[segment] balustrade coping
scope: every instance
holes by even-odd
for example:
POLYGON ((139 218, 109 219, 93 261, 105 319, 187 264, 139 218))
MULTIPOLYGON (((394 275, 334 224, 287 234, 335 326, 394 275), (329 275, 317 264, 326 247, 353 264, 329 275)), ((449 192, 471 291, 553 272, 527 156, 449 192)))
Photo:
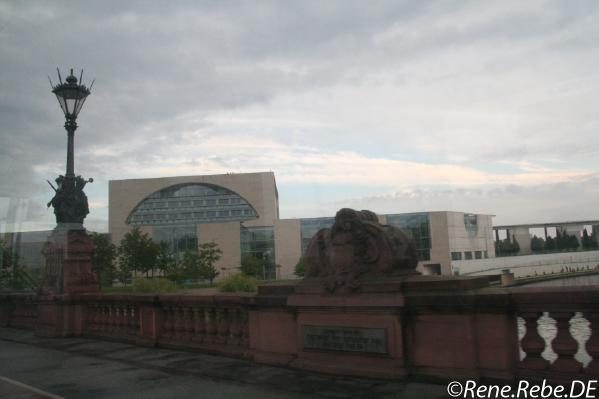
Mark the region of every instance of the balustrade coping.
MULTIPOLYGON (((465 310, 471 309, 497 312, 512 308, 519 310, 528 310, 541 307, 546 311, 575 309, 579 311, 595 311, 599 302, 599 285, 594 286, 566 287, 511 287, 507 288, 493 287, 480 288, 475 290, 415 292, 405 294, 405 308, 417 310, 426 309, 438 311, 465 310)), ((278 296, 258 295, 254 293, 222 293, 209 295, 134 293, 99 293, 39 296, 33 293, 9 293, 0 295, 0 304, 34 303, 52 301, 58 301, 67 303, 88 302, 123 302, 172 305, 196 305, 215 306, 240 305, 261 305, 286 306, 286 296, 278 296)))

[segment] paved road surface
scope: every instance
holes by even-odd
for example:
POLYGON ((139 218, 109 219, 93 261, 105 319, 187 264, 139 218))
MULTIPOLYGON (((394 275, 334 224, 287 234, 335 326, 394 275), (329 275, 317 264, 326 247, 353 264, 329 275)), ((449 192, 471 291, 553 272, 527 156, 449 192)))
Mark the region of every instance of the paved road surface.
POLYGON ((445 386, 413 383, 385 382, 378 380, 337 377, 261 365, 248 361, 173 350, 137 347, 132 345, 79 338, 57 339, 45 339, 34 337, 29 331, 0 328, 0 377, 0 399, 16 399, 52 397, 77 398, 169 398, 264 399, 287 398, 291 399, 318 398, 446 398, 445 386), (46 392, 55 396, 44 396, 42 392, 46 392), (37 392, 28 390, 28 386, 33 387, 37 392))

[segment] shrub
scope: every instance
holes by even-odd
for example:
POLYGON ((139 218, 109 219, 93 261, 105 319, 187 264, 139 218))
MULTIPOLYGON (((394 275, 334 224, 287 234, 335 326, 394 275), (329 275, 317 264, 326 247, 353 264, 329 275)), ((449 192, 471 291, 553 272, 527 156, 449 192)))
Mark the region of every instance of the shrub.
POLYGON ((240 269, 243 274, 247 276, 256 277, 263 275, 263 265, 261 261, 255 257, 251 255, 243 255, 241 259, 241 264, 240 269))
POLYGON ((177 291, 177 285, 173 282, 167 279, 158 278, 150 279, 143 278, 139 278, 134 280, 132 287, 132 292, 139 293, 168 293, 177 291))
POLYGON ((256 292, 256 279, 252 277, 240 273, 225 278, 219 282, 219 292, 256 292))
POLYGON ((304 277, 305 273, 305 263, 304 258, 303 256, 299 258, 299 259, 295 266, 294 270, 294 274, 299 277, 304 277))

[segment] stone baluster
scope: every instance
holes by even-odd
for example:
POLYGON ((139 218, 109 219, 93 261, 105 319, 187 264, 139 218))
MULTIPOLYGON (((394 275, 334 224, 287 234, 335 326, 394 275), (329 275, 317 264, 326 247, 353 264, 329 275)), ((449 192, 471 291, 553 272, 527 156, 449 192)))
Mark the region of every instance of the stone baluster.
POLYGON ((229 339, 227 343, 233 345, 239 345, 241 341, 242 329, 241 317, 242 317, 240 309, 236 308, 229 311, 230 317, 230 335, 229 339))
POLYGON ((186 314, 185 321, 185 336, 186 340, 190 341, 193 339, 194 335, 194 317, 195 319, 194 311, 193 307, 189 306, 188 306, 184 308, 186 314))
POLYGON ((108 321, 109 327, 108 331, 111 335, 115 333, 117 328, 116 321, 116 312, 115 305, 111 303, 112 304, 108 304, 108 321))
POLYGON ((84 326, 85 331, 94 331, 95 328, 94 319, 96 315, 96 305, 93 303, 89 303, 91 304, 88 304, 86 309, 86 313, 85 328, 84 326))
POLYGON ((230 325, 228 317, 228 310, 223 308, 217 308, 216 312, 217 332, 216 342, 220 344, 226 343, 228 338, 229 332, 229 325, 230 325))
POLYGON ((180 340, 185 340, 185 325, 184 316, 185 318, 184 308, 180 306, 176 306, 174 309, 174 321, 175 339, 180 340))
POLYGON ((162 334, 164 338, 171 339, 172 339, 173 335, 174 322, 173 317, 173 308, 170 306, 168 306, 164 308, 165 317, 162 334))
POLYGON ((95 305, 95 310, 94 325, 95 323, 94 331, 97 332, 101 332, 102 328, 103 316, 103 310, 102 305, 103 304, 99 303, 95 305))
POLYGON ((102 307, 100 303, 97 303, 93 304, 93 312, 92 327, 94 332, 97 332, 101 330, 102 324, 102 307))
POLYGON ((104 308, 103 315, 103 331, 101 331, 105 334, 109 333, 109 332, 111 328, 111 322, 110 313, 111 309, 109 304, 104 304, 103 307, 104 308))
POLYGON ((124 312, 123 328, 123 332, 126 336, 131 334, 131 332, 132 312, 133 306, 129 304, 125 303, 123 306, 124 312))
POLYGON ((586 343, 586 349, 592 360, 585 369, 585 371, 587 374, 595 377, 599 375, 599 312, 584 312, 584 316, 589 322, 590 331, 591 335, 586 343))
POLYGON ((131 321, 132 329, 132 334, 138 336, 136 335, 140 335, 140 310, 139 306, 133 304, 132 309, 132 323, 131 321))
POLYGON ((133 335, 134 333, 133 323, 134 321, 134 305, 129 304, 125 304, 124 307, 125 311, 125 315, 124 330, 127 335, 133 335))
POLYGON ((574 358, 574 356, 578 350, 578 342, 571 336, 570 329, 570 319, 574 316, 574 312, 550 312, 549 314, 556 322, 557 332, 556 336, 552 342, 552 347, 558 357, 551 366, 552 371, 574 373, 579 373, 582 369, 582 364, 574 358))
POLYGON ((240 319, 241 325, 241 336, 240 345, 245 347, 249 347, 249 315, 247 309, 241 309, 241 315, 240 319))
POLYGON ((181 306, 181 324, 182 322, 181 331, 181 339, 186 341, 190 341, 193 334, 193 313, 190 307, 186 306, 181 306))
POLYGON ((109 334, 112 328, 112 312, 111 305, 109 304, 104 304, 105 309, 104 317, 105 317, 104 323, 105 327, 103 332, 106 334, 109 334))
POLYGON ((202 343, 205 337, 204 337, 206 330, 204 309, 200 307, 193 307, 194 317, 194 334, 193 341, 198 343, 202 343))
POLYGON ((120 334, 124 334, 124 336, 127 332, 127 327, 128 323, 127 321, 128 313, 127 311, 128 309, 126 304, 119 304, 118 307, 119 310, 118 315, 118 326, 119 326, 118 330, 120 334))
POLYGON ((102 313, 103 309, 101 303, 95 303, 93 309, 94 309, 93 326, 93 331, 96 332, 101 331, 102 325, 103 315, 102 313))
POLYGON ((549 362, 545 359, 543 359, 541 355, 545 348, 545 342, 538 332, 538 319, 542 316, 542 312, 526 312, 519 315, 525 320, 526 333, 520 342, 522 349, 526 355, 524 359, 520 362, 519 367, 524 369, 535 370, 543 370, 549 368, 549 362))
POLYGON ((108 305, 104 304, 102 304, 100 308, 101 310, 101 323, 100 332, 103 333, 107 333, 109 329, 109 309, 108 305))
POLYGON ((216 339, 217 330, 217 326, 216 321, 215 312, 214 308, 205 308, 205 315, 206 331, 205 342, 210 343, 214 343, 216 339))
POLYGON ((114 317, 114 322, 115 328, 114 330, 116 334, 120 334, 121 333, 124 316, 123 313, 123 307, 117 303, 113 305, 113 309, 115 310, 114 317))

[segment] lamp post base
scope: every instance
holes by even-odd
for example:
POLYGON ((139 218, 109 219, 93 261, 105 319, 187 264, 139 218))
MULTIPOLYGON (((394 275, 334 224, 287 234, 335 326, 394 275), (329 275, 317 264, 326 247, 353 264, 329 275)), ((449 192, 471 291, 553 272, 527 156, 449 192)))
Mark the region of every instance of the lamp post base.
POLYGON ((40 291, 40 295, 55 295, 94 292, 99 290, 96 276, 92 269, 92 257, 95 248, 93 242, 83 227, 81 223, 59 223, 44 245, 42 252, 46 259, 46 269, 40 291))

